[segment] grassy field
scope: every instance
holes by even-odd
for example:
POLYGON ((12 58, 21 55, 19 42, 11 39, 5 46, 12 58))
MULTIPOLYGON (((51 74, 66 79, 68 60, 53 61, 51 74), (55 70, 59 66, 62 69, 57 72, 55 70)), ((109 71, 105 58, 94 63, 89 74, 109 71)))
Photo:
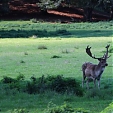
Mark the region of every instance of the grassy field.
MULTIPOLYGON (((99 62, 91 58, 85 53, 85 49, 87 45, 91 45, 93 53, 97 55, 98 56, 102 56, 104 53, 106 44, 108 44, 112 42, 111 38, 99 38, 98 41, 94 38, 90 38, 86 39, 86 38, 79 39, 75 38, 63 39, 49 39, 43 38, 45 39, 1 39, 0 42, 0 51, 1 53, 0 57, 1 61, 0 60, 1 66, 0 70, 2 74, 3 75, 1 77, 5 76, 9 76, 14 77, 18 75, 20 73, 24 74, 27 78, 31 77, 32 75, 36 76, 49 75, 62 75, 66 76, 75 77, 76 75, 77 78, 81 77, 81 66, 84 62, 89 61, 97 63, 99 62), (60 57, 62 58, 51 58, 55 55, 60 57), (43 47, 44 46, 48 49, 39 49, 39 47, 43 47)), ((108 69, 112 69, 112 58, 109 58, 108 61, 109 65, 108 69)), ((108 71, 108 75, 111 76, 110 71, 108 71)))
POLYGON ((113 27, 113 21, 104 22, 90 23, 73 23, 69 24, 51 23, 39 22, 35 23, 31 20, 32 21, 1 21, 0 26, 0 37, 3 38, 27 38, 34 37, 34 36, 38 38, 45 38, 43 37, 50 38, 69 38, 73 38, 77 37, 78 38, 93 37, 97 38, 98 37, 112 37, 113 35, 112 31, 113 27))
MULTIPOLYGON (((37 77, 41 77, 42 75, 49 76, 63 75, 65 77, 71 77, 75 78, 81 82, 82 80, 82 76, 81 65, 85 62, 90 61, 88 62, 98 63, 98 61, 91 58, 85 53, 85 49, 87 45, 92 46, 92 52, 97 56, 103 56, 105 50, 105 46, 109 44, 111 45, 110 50, 113 50, 113 45, 112 38, 113 34, 111 30, 113 26, 112 22, 87 23, 65 24, 55 24, 41 23, 23 22, 19 21, 15 22, 6 22, 2 21, 0 26, 0 30, 1 34, 0 35, 1 39, 0 40, 0 80, 5 76, 15 78, 20 74, 24 75, 26 80, 29 80, 31 76, 37 77), (100 26, 96 29, 97 25, 102 25, 100 26), (55 55, 59 58, 54 58, 55 55), (36 31, 43 31, 37 33, 36 31), (35 26, 41 26, 38 28, 35 26), (36 29, 33 32, 32 29, 36 29)), ((108 66, 102 76, 101 81, 101 90, 95 89, 93 87, 88 91, 84 88, 84 96, 80 97, 73 95, 62 94, 58 94, 54 92, 48 92, 45 94, 34 94, 36 95, 30 94, 17 92, 14 90, 4 90, 1 84, 0 88, 1 90, 0 93, 0 107, 1 113, 10 113, 15 109, 27 109, 31 113, 47 113, 48 106, 51 107, 56 105, 62 105, 66 103, 70 105, 74 108, 82 108, 90 111, 90 113, 99 113, 113 101, 113 76, 112 78, 113 61, 112 52, 108 54, 112 55, 108 60, 108 66)), ((92 87, 92 82, 91 85, 92 87)))

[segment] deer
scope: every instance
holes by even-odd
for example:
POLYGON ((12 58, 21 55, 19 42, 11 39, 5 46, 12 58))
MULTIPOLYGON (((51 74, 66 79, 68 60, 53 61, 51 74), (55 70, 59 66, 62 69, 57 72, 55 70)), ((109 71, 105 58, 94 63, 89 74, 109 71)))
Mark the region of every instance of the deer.
POLYGON ((83 78, 82 83, 82 88, 84 85, 85 80, 87 77, 86 84, 88 90, 89 88, 89 81, 92 80, 93 80, 95 88, 96 86, 96 81, 98 81, 98 89, 100 89, 100 79, 102 75, 102 74, 104 71, 106 66, 108 66, 107 61, 107 59, 111 56, 108 56, 108 50, 110 46, 111 45, 107 45, 106 48, 105 46, 106 50, 105 54, 101 57, 100 58, 96 57, 94 56, 96 55, 92 55, 91 48, 90 46, 89 48, 89 44, 86 49, 86 52, 91 58, 96 59, 100 62, 98 64, 94 64, 90 62, 87 62, 82 65, 83 78))

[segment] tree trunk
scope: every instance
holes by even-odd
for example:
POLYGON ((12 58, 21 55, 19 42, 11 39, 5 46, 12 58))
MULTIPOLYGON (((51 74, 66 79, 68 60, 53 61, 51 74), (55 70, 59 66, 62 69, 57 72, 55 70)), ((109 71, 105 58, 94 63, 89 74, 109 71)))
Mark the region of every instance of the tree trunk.
POLYGON ((46 8, 45 10, 41 10, 41 14, 43 15, 47 15, 48 13, 46 8))
POLYGON ((3 15, 11 13, 10 12, 9 5, 7 3, 3 3, 0 7, 0 15, 3 15))
POLYGON ((110 20, 113 20, 113 5, 110 9, 110 20))
POLYGON ((85 7, 87 8, 84 8, 84 21, 92 21, 92 14, 93 8, 89 7, 85 7))

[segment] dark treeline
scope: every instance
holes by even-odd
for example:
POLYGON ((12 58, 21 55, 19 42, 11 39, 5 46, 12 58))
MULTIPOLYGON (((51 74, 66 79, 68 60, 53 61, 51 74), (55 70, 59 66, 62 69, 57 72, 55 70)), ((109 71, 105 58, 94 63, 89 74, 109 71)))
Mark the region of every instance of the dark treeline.
POLYGON ((47 0, 49 1, 45 0, 0 0, 0 16, 4 16, 14 14, 12 15, 17 14, 17 15, 19 14, 26 13, 30 14, 28 13, 41 13, 46 14, 48 9, 58 9, 60 6, 60 8, 69 7, 67 8, 74 7, 79 8, 83 10, 83 17, 84 21, 92 21, 92 15, 94 10, 99 11, 100 14, 106 14, 108 16, 109 20, 112 20, 113 18, 113 0, 84 0, 86 1, 82 0, 47 0))

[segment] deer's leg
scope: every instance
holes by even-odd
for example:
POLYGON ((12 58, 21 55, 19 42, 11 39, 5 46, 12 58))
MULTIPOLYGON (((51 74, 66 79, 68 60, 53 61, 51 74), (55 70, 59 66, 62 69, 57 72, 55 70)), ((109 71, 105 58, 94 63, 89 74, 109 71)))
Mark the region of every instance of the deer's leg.
POLYGON ((83 75, 82 86, 83 88, 84 86, 84 84, 86 77, 87 76, 83 75))
POLYGON ((89 81, 88 77, 86 83, 87 89, 89 89, 89 81))
POLYGON ((100 79, 96 79, 98 80, 98 89, 100 89, 100 79))
POLYGON ((93 79, 94 83, 94 87, 96 87, 96 79, 95 78, 93 79))

